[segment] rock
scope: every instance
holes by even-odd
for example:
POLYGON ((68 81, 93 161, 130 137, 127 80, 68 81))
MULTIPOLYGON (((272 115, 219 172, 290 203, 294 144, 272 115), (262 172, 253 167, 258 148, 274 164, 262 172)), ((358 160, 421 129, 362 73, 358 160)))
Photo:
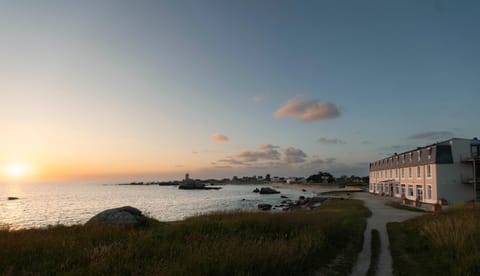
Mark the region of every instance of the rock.
POLYGON ((276 194, 280 193, 280 192, 268 187, 262 187, 259 192, 261 194, 276 194))
POLYGON ((264 211, 267 211, 271 209, 272 207, 272 205, 268 204, 258 204, 258 209, 260 209, 264 211))
POLYGON ((191 181, 187 181, 189 182, 185 182, 179 185, 179 189, 184 189, 188 190, 197 189, 205 189, 205 184, 203 183, 191 181))
POLYGON ((302 192, 306 192, 306 189, 302 189, 302 192))
POLYGON ((259 193, 261 191, 257 188, 256 188, 252 191, 255 193, 259 193))
POLYGON ((281 198, 285 198, 283 199, 288 198, 287 196, 283 195, 281 195, 281 198))
POLYGON ((16 197, 9 197, 6 199, 11 200, 17 200, 20 198, 16 197))
POLYGON ((119 225, 138 226, 144 224, 146 220, 145 216, 142 215, 141 211, 133 207, 129 206, 124 206, 124 207, 109 209, 101 212, 90 219, 85 225, 89 225, 99 223, 104 223, 108 224, 119 225))

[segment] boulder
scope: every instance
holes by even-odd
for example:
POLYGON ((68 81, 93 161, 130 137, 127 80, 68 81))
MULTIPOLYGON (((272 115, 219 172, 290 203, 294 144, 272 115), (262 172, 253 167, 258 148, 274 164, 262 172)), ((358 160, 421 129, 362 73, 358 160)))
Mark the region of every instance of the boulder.
POLYGON ((6 199, 11 200, 17 200, 20 198, 16 197, 9 197, 6 199))
POLYGON ((268 204, 258 204, 258 209, 265 211, 267 211, 271 209, 272 207, 272 205, 268 204))
POLYGON ((142 215, 141 211, 133 207, 129 206, 124 206, 124 207, 109 209, 101 212, 90 219, 85 225, 89 225, 99 223, 111 224, 115 225, 119 225, 138 226, 144 224, 146 220, 145 216, 142 215))
POLYGON ((281 198, 285 198, 283 199, 289 198, 287 196, 283 195, 281 195, 281 198))
POLYGON ((257 188, 256 188, 252 191, 255 193, 259 193, 261 191, 257 188))
POLYGON ((275 190, 272 188, 266 187, 262 187, 259 192, 261 194, 277 194, 281 192, 275 190))

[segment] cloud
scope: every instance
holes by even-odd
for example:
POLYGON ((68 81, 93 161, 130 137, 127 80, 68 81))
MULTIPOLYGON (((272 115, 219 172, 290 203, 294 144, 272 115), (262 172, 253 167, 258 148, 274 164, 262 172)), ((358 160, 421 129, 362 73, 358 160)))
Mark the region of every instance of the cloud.
POLYGON ((289 117, 304 121, 319 121, 336 118, 340 115, 340 112, 335 104, 327 102, 323 102, 318 100, 305 101, 301 101, 297 99, 291 99, 284 105, 277 110, 274 114, 275 118, 289 117))
POLYGON ((407 138, 412 139, 435 139, 437 140, 446 139, 450 138, 454 136, 454 133, 450 131, 426 131, 424 132, 419 132, 407 138))
POLYGON ((228 142, 229 140, 230 139, 226 136, 218 133, 213 134, 210 138, 212 141, 219 142, 228 142))
POLYGON ((242 165, 243 163, 243 162, 230 157, 230 158, 223 159, 216 161, 220 163, 225 163, 231 165, 242 165))
POLYGON ((279 160, 281 155, 278 151, 273 149, 268 149, 270 150, 252 151, 244 151, 235 156, 237 157, 235 158, 239 159, 244 162, 253 162, 265 160, 279 160))
POLYGON ((337 144, 346 144, 346 142, 337 138, 328 138, 322 137, 317 140, 322 144, 328 145, 337 144))
POLYGON ((305 158, 308 156, 300 149, 295 148, 291 147, 289 147, 285 149, 285 154, 283 160, 287 162, 288 163, 301 163, 305 162, 305 158))
POLYGON ((270 144, 259 144, 258 149, 261 150, 271 150, 279 148, 279 146, 277 146, 270 144))
POLYGON ((257 150, 245 150, 233 156, 229 156, 216 162, 235 166, 250 167, 254 168, 265 167, 265 168, 272 167, 286 166, 290 164, 305 162, 307 155, 300 149, 292 147, 288 147, 284 149, 279 149, 281 147, 270 144, 260 144, 257 150))

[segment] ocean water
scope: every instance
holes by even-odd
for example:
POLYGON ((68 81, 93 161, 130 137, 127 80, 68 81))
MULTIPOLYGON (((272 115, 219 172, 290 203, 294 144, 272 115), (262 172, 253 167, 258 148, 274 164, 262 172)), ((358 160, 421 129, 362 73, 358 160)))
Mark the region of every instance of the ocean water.
POLYGON ((199 214, 222 210, 256 209, 259 203, 279 204, 283 200, 279 195, 284 195, 293 200, 297 199, 300 195, 309 196, 314 194, 293 189, 275 188, 282 194, 264 195, 251 192, 257 187, 262 187, 266 185, 225 185, 219 190, 179 190, 177 186, 160 186, 156 185, 144 186, 69 183, 40 184, 0 184, 0 224, 9 225, 12 229, 45 227, 49 225, 62 224, 66 225, 83 224, 96 214, 107 209, 129 205, 140 209, 143 213, 161 221, 175 221, 199 214), (18 197, 18 200, 6 200, 11 196, 18 197))

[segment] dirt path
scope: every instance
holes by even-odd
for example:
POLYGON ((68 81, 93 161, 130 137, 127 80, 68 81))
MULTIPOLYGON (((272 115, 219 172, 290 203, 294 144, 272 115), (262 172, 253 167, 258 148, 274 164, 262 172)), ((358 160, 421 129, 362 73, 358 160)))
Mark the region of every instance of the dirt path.
POLYGON ((364 241, 363 248, 358 257, 357 262, 352 271, 352 276, 365 276, 368 270, 370 264, 371 248, 370 250, 371 232, 372 229, 376 229, 380 232, 381 250, 378 264, 377 275, 385 276, 386 275, 392 275, 392 261, 389 246, 389 241, 386 226, 386 222, 399 222, 422 214, 422 213, 403 210, 394 208, 384 205, 386 201, 391 200, 391 198, 385 197, 374 196, 367 193, 353 193, 355 199, 359 199, 364 201, 366 206, 371 210, 372 216, 367 221, 367 227, 364 234, 364 241))

